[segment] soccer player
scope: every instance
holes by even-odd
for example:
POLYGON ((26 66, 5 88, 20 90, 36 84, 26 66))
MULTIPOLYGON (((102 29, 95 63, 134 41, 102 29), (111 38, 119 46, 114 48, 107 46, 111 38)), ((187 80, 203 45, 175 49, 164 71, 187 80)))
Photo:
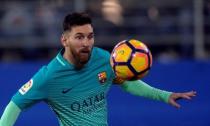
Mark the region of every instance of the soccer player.
POLYGON ((190 99, 197 94, 193 91, 181 93, 177 93, 169 92, 154 88, 148 85, 144 82, 140 80, 132 81, 123 81, 116 79, 109 62, 110 53, 100 48, 94 47, 94 32, 90 17, 85 13, 73 13, 66 16, 63 23, 63 33, 61 37, 61 42, 64 47, 48 65, 42 67, 27 83, 22 86, 12 98, 10 102, 7 106, 0 120, 0 126, 13 126, 17 118, 22 111, 38 102, 43 101, 50 106, 57 116, 60 126, 76 126, 80 125, 85 126, 107 126, 107 105, 106 98, 110 87, 113 83, 117 83, 126 91, 132 94, 145 97, 156 100, 162 101, 178 108, 181 106, 175 100, 182 99, 190 99))

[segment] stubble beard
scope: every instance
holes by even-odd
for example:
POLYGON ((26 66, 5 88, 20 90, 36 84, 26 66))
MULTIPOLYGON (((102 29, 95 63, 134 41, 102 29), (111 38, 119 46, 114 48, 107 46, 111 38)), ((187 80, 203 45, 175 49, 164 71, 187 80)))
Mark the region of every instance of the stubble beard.
POLYGON ((81 69, 85 64, 87 64, 90 59, 92 51, 92 47, 89 53, 88 52, 88 56, 87 60, 82 61, 81 56, 81 51, 77 52, 76 51, 71 49, 71 51, 72 55, 75 60, 74 66, 75 65, 77 69, 81 69))

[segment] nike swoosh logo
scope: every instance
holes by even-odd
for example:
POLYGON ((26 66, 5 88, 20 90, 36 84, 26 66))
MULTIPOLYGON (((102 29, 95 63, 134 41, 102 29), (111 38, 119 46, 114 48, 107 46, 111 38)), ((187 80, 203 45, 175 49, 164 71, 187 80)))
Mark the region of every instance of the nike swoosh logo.
POLYGON ((64 94, 68 93, 72 88, 67 88, 69 89, 65 89, 61 92, 64 94))

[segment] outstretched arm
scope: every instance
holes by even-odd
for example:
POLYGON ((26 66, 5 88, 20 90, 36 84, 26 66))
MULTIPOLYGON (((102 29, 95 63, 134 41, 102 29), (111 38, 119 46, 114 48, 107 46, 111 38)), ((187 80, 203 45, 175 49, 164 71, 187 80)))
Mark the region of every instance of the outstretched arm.
POLYGON ((21 111, 21 110, 13 101, 9 101, 11 102, 7 105, 6 109, 5 109, 0 121, 0 126, 13 126, 17 119, 21 111))
POLYGON ((134 95, 141 96, 155 100, 162 101, 163 101, 169 104, 178 108, 181 106, 176 102, 176 101, 180 99, 191 99, 191 97, 196 96, 196 92, 195 91, 179 93, 175 93, 162 90, 155 88, 150 86, 144 82, 140 80, 136 80, 138 81, 125 81, 123 82, 121 87, 127 92, 128 92, 134 95))
POLYGON ((137 81, 124 81, 121 86, 125 91, 134 95, 139 96, 145 97, 151 99, 161 101, 168 103, 168 100, 170 96, 173 93, 171 92, 170 92, 162 90, 152 87, 144 82, 140 80, 135 80, 137 81))

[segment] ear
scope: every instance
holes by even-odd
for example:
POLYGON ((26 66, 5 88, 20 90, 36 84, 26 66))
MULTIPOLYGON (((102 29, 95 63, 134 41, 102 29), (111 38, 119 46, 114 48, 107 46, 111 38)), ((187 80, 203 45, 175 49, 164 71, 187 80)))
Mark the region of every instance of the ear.
POLYGON ((67 45, 67 40, 65 34, 63 33, 60 39, 61 39, 61 43, 65 48, 67 45))

